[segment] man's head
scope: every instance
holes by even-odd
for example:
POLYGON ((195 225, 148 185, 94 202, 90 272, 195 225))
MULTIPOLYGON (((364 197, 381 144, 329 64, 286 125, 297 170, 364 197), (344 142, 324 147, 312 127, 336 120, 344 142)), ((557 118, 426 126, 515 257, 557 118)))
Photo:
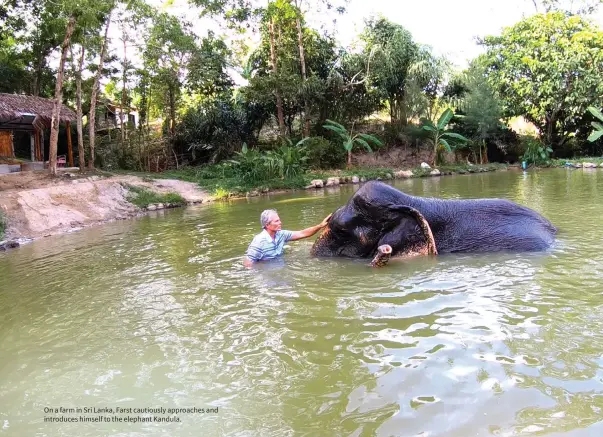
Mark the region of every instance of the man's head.
POLYGON ((268 209, 263 211, 261 215, 260 220, 262 228, 270 232, 276 232, 281 230, 281 222, 279 217, 277 211, 272 209, 268 209))

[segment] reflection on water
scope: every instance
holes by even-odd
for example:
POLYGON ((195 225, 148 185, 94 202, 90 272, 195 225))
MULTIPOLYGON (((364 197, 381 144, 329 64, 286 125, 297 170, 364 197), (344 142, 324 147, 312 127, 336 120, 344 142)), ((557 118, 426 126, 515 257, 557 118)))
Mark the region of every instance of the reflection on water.
POLYGON ((471 435, 598 435, 602 433, 603 385, 603 328, 601 284, 603 260, 601 253, 603 171, 564 170, 509 172, 400 181, 395 186, 411 194, 448 198, 505 197, 536 209, 560 228, 559 241, 548 253, 527 254, 452 255, 393 262, 385 269, 371 269, 367 260, 310 258, 311 240, 290 243, 284 258, 245 270, 240 258, 259 226, 259 213, 268 206, 277 208, 287 230, 311 226, 348 200, 357 187, 302 192, 155 213, 143 218, 38 241, 16 251, 0 254, 0 287, 2 358, 0 369, 0 432, 9 435, 146 435, 378 435, 466 436, 471 435), (219 414, 182 416, 182 423, 44 423, 43 407, 125 407, 219 407, 219 414))

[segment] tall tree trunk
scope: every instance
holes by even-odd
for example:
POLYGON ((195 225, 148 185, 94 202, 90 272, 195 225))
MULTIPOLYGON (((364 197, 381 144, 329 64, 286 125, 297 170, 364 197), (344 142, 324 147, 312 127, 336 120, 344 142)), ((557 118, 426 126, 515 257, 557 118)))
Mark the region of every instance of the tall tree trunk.
POLYGON ((98 69, 92 89, 88 124, 89 130, 89 134, 90 156, 88 165, 90 169, 94 169, 95 151, 95 134, 96 106, 99 87, 107 44, 109 26, 110 26, 112 12, 109 12, 106 23, 103 43, 102 44, 98 69))
MULTIPOLYGON (((277 115, 278 119, 280 135, 284 138, 286 135, 284 117, 283 104, 281 95, 279 90, 277 88, 275 91, 277 111, 277 115)), ((277 67, 277 61, 275 41, 274 34, 274 21, 272 18, 269 25, 270 41, 270 51, 272 67, 272 71, 275 76, 278 72, 277 67)))
POLYGON ((124 60, 123 69, 122 88, 121 111, 121 116, 120 116, 122 123, 121 128, 122 154, 124 151, 126 136, 127 124, 128 120, 127 115, 124 123, 124 116, 126 104, 126 80, 127 72, 126 68, 127 58, 126 46, 127 40, 126 36, 124 34, 123 42, 124 60))
POLYGON ((41 82, 42 70, 45 64, 45 60, 48 53, 43 51, 38 52, 38 56, 35 67, 35 70, 32 81, 32 96, 40 96, 41 82))
POLYGON ((84 171, 85 167, 85 154, 83 140, 83 125, 82 94, 82 73, 85 54, 85 48, 82 43, 81 50, 81 54, 76 75, 76 102, 77 120, 78 158, 80 171, 84 171))
POLYGON ((51 129, 49 151, 49 166, 51 174, 56 175, 57 171, 57 152, 60 118, 60 114, 62 103, 62 90, 64 70, 67 54, 67 50, 69 49, 71 37, 75 28, 76 20, 72 15, 69 19, 64 40, 62 45, 60 62, 57 76, 53 109, 51 123, 51 129))
MULTIPOLYGON (((296 17, 296 22, 298 34, 298 42, 300 58, 300 63, 303 83, 306 84, 307 79, 306 70, 305 55, 303 41, 303 36, 300 17, 296 17)), ((303 131, 304 137, 308 137, 310 134, 310 112, 309 103, 307 97, 304 97, 304 126, 303 131)))
POLYGON ((171 138, 172 141, 175 135, 175 115, 176 117, 175 108, 175 95, 172 84, 169 87, 169 109, 170 113, 169 130, 171 138))

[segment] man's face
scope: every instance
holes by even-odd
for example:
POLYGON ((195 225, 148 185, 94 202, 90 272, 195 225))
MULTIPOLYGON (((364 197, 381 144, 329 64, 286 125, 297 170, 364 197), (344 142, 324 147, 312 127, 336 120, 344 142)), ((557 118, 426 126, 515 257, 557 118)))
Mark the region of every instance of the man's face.
POLYGON ((281 230, 282 226, 281 225, 281 221, 278 215, 279 214, 273 214, 270 216, 270 220, 266 226, 266 229, 271 232, 276 232, 280 230, 281 230))

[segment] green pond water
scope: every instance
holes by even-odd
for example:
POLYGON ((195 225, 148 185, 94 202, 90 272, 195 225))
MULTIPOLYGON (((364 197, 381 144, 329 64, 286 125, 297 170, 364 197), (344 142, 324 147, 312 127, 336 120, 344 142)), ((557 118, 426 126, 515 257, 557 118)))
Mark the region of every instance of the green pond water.
POLYGON ((309 254, 314 238, 290 243, 282 262, 266 263, 249 270, 242 267, 242 255, 258 228, 260 211, 272 207, 278 210, 285 229, 297 230, 313 225, 347 201, 358 187, 292 193, 172 210, 36 241, 19 249, 0 254, 0 435, 29 436, 474 436, 548 435, 603 436, 603 170, 558 169, 527 172, 514 171, 398 181, 393 185, 409 194, 447 198, 501 197, 526 205, 543 214, 560 229, 556 245, 546 253, 450 255, 393 262, 384 269, 368 268, 368 260, 314 259, 309 254), (205 413, 134 413, 134 408, 209 408, 205 413), (178 418, 180 422, 125 422, 152 417, 178 418), (132 408, 132 413, 117 413, 116 407, 132 408), (103 422, 81 422, 81 418, 99 419, 103 422), (79 422, 48 422, 54 418, 79 422), (55 412, 62 407, 76 412, 55 412))

